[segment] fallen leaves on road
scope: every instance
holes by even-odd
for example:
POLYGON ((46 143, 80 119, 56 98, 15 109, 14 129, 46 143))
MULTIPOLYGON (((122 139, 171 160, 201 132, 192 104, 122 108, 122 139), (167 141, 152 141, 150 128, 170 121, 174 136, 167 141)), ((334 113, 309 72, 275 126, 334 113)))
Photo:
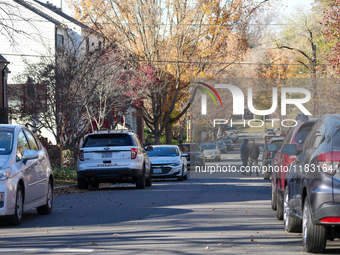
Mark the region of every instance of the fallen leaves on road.
POLYGON ((211 247, 208 246, 204 249, 209 249, 211 247))

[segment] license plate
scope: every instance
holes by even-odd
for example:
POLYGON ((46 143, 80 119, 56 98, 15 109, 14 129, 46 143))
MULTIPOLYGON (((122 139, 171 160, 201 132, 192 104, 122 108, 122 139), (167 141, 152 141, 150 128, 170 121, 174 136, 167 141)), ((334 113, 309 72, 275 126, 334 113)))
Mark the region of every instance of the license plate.
POLYGON ((162 169, 156 168, 157 169, 153 169, 153 173, 155 174, 159 174, 162 173, 162 169))
POLYGON ((112 153, 110 152, 105 152, 107 153, 102 153, 102 158, 112 158, 112 153))

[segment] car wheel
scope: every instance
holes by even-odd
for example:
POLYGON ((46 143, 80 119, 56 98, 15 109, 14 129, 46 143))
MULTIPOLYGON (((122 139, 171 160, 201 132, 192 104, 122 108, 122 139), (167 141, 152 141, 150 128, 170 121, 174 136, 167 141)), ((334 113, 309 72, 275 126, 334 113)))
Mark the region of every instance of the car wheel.
POLYGON ((188 180, 188 171, 184 177, 184 180, 188 180))
POLYGON ((94 182, 96 183, 92 183, 91 186, 96 189, 100 188, 99 187, 99 182, 94 182))
POLYGON ((77 180, 79 190, 80 189, 88 189, 88 182, 81 178, 78 178, 77 180))
POLYGON ((308 199, 306 196, 305 199, 303 210, 303 224, 302 228, 303 242, 303 250, 307 252, 317 253, 321 253, 325 250, 326 242, 327 242, 326 235, 326 230, 324 226, 320 225, 314 225, 311 219, 311 214, 308 199))
POLYGON ((15 208, 15 212, 11 219, 11 225, 18 225, 21 223, 23 214, 23 191, 21 185, 18 185, 17 189, 16 198, 15 208))
POLYGON ((283 201, 280 195, 279 196, 279 192, 278 189, 276 194, 277 196, 277 216, 276 216, 278 220, 283 220, 283 201))
POLYGON ((150 172, 149 176, 145 181, 145 186, 149 187, 152 186, 152 182, 151 169, 150 172))
POLYGON ((221 157, 218 157, 217 160, 217 162, 220 162, 221 161, 221 157))
POLYGON ((145 170, 143 167, 143 171, 142 174, 136 181, 136 188, 139 189, 144 189, 145 187, 146 182, 145 181, 145 170))
POLYGON ((302 229, 302 220, 298 218, 293 217, 289 215, 289 189, 287 185, 284 192, 284 211, 283 215, 285 231, 290 232, 294 232, 301 233, 302 229))
POLYGON ((275 210, 273 211, 277 210, 277 197, 275 191, 274 193, 274 188, 272 182, 271 185, 271 204, 272 210, 275 210))
POLYGON ((46 204, 37 208, 38 215, 39 214, 43 215, 50 214, 52 212, 53 202, 53 189, 51 179, 48 184, 48 189, 47 198, 46 204))

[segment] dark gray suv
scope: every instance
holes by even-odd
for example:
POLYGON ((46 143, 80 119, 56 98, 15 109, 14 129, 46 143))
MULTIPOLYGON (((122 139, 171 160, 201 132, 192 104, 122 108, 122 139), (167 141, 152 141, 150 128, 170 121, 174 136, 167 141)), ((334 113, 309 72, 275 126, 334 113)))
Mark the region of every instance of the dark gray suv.
MULTIPOLYGON (((340 154, 340 114, 322 116, 315 124, 306 139, 301 152, 295 161, 290 164, 289 169, 286 175, 286 187, 284 193, 284 220, 285 230, 289 232, 297 232, 302 231, 303 235, 303 247, 306 252, 323 252, 325 248, 327 239, 332 241, 335 238, 340 238, 340 174, 339 170, 340 154)), ((296 145, 289 144, 282 147, 282 152, 286 155, 298 155, 296 145)))

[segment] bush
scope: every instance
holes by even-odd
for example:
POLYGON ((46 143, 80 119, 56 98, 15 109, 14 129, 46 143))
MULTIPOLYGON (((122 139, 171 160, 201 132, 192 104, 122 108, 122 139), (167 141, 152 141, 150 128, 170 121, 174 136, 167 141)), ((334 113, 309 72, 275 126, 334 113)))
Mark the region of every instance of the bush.
POLYGON ((64 167, 66 168, 52 167, 55 180, 59 180, 68 181, 66 180, 76 181, 77 179, 77 172, 75 167, 64 167))

